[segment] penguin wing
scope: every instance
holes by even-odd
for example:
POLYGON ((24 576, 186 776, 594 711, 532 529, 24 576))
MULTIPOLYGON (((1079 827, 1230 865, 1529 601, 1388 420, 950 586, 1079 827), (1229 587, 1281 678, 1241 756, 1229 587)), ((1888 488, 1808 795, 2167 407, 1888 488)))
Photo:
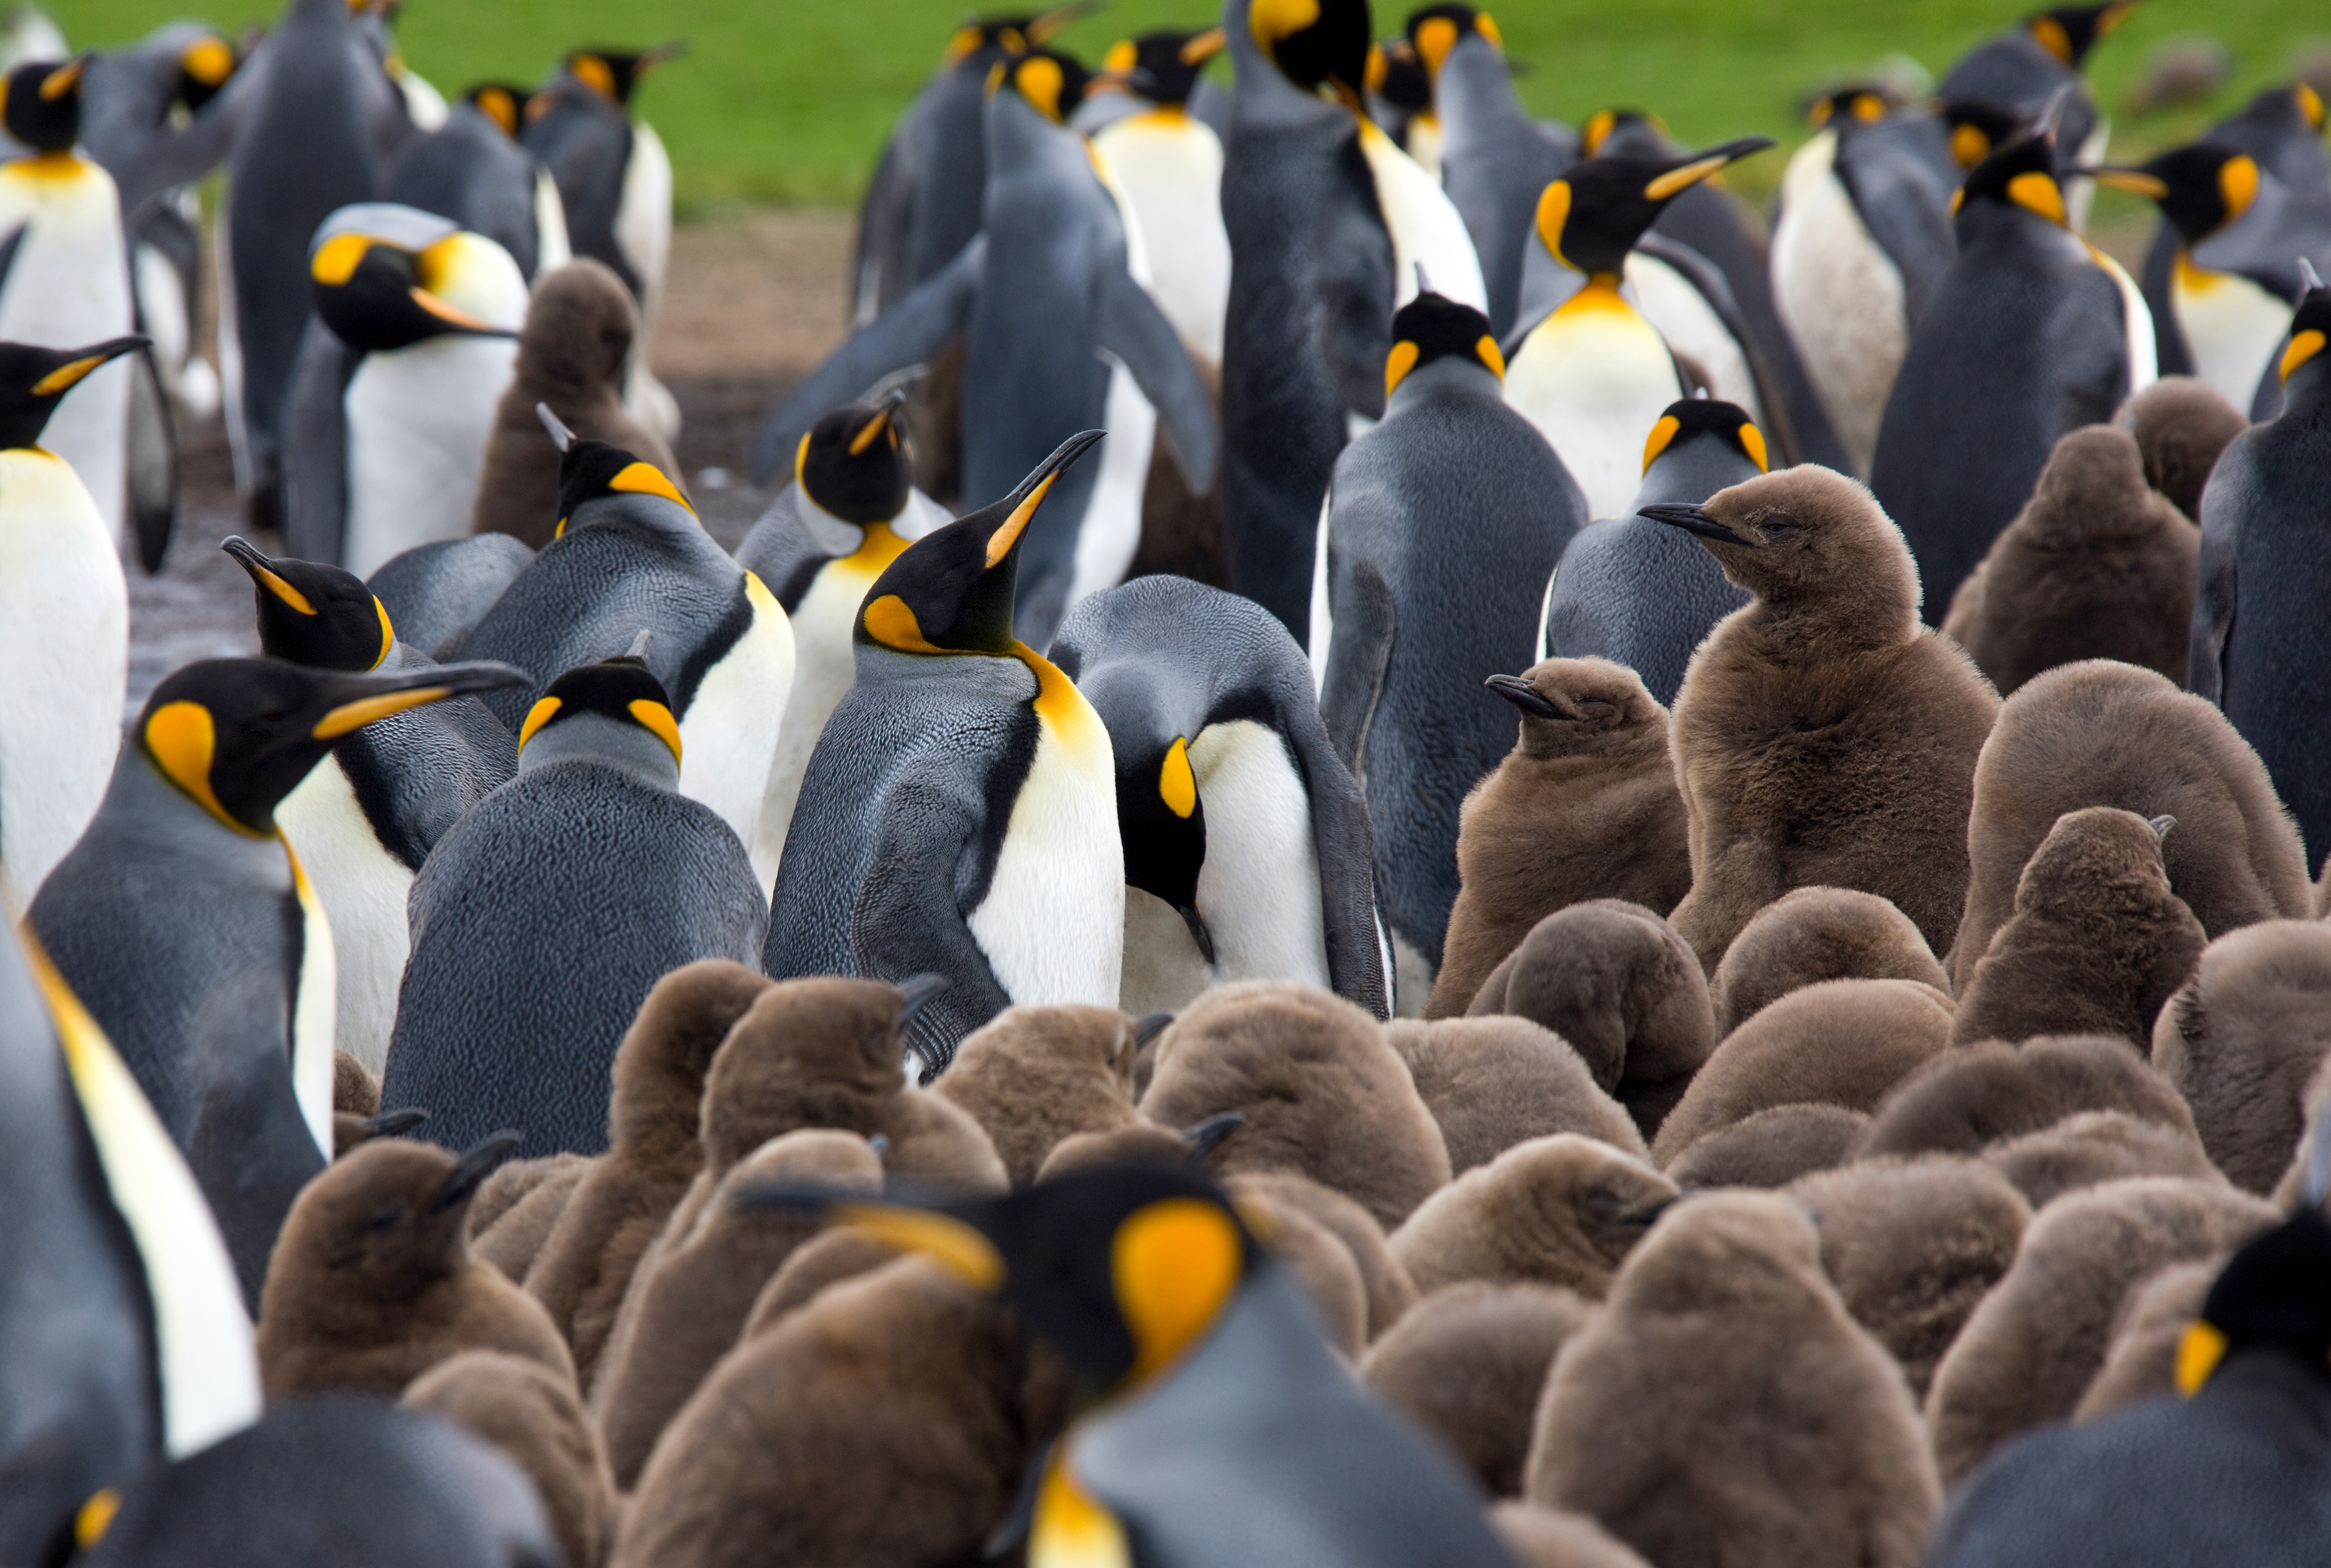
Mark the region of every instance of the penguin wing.
POLYGON ((1339 573, 1331 555, 1329 587, 1333 627, 1319 698, 1320 717, 1336 751, 1355 779, 1364 773, 1363 751, 1368 724, 1383 694, 1394 632, 1395 608, 1392 589, 1368 562, 1360 562, 1339 573))
POLYGON ((852 262, 852 328, 870 325, 897 295, 907 269, 907 231, 913 200, 914 173, 900 147, 901 138, 895 129, 885 143, 880 162, 861 203, 859 229, 852 262))
POLYGON ((2259 486, 2250 448, 2252 432, 2245 432, 2230 443, 2208 480, 2199 507, 2202 534, 2190 640, 2186 687, 2190 692, 2222 708, 2225 701, 2223 655, 2232 630, 2237 606, 2238 527, 2240 517, 2257 499, 2259 486))
POLYGON ((970 852, 992 862, 994 851, 975 800, 963 792, 917 780, 900 785, 886 799, 882 822, 866 863, 870 868, 851 911, 848 936, 857 974, 899 982, 926 972, 945 975, 949 984, 913 1020, 909 1042, 934 1069, 952 1059, 957 1042, 1012 1004, 967 924, 956 872, 970 852))
POLYGON ((1299 672, 1282 699, 1281 735, 1291 749, 1308 799, 1319 879, 1330 984, 1337 993, 1384 1020, 1390 1014, 1376 924, 1373 833, 1365 801, 1349 768, 1337 755, 1311 697, 1308 682, 1299 672))
POLYGON ((1104 269, 1099 279, 1093 322, 1096 344, 1124 363, 1165 423, 1179 467, 1193 493, 1202 494, 1213 489, 1217 467, 1217 422, 1213 402, 1179 336, 1148 292, 1120 267, 1104 269))
POLYGON ((984 277, 986 244, 985 235, 975 237, 945 269, 920 285, 874 321, 852 333, 785 401, 765 426, 754 447, 755 483, 766 485, 789 464, 799 440, 823 414, 862 394, 888 375, 925 362, 967 323, 984 277))
POLYGON ((2082 268, 2069 280, 2063 304, 2051 321, 2047 363, 2063 394, 2057 434, 2085 424, 2107 423, 2134 384, 2138 367, 2132 364, 2126 310, 2137 302, 2124 295, 2114 273, 2097 264, 2082 268))
POLYGON ((130 407, 126 440, 128 497, 141 566, 150 575, 160 571, 175 525, 179 487, 177 444, 169 402, 161 385, 151 345, 130 356, 130 407))
POLYGON ((338 565, 341 559, 347 500, 345 393, 363 357, 311 315, 308 321, 294 365, 290 395, 283 413, 282 454, 283 530, 287 553, 293 557, 338 565))
POLYGON ((1736 343, 1752 378, 1765 430, 1784 454, 1794 451, 1797 444, 1786 399, 1770 368, 1767 356, 1751 328, 1725 272, 1710 258, 1688 244, 1654 230, 1646 233, 1635 248, 1666 264, 1697 290, 1736 343))
POLYGON ((1314 247, 1322 349, 1330 375, 1347 408, 1373 419, 1382 416, 1384 402, 1384 365, 1391 347, 1391 320, 1397 294, 1394 245, 1381 212, 1373 174, 1355 136, 1337 153, 1338 188, 1323 202, 1314 247))
POLYGON ((23 240, 29 228, 29 222, 22 222, 0 242, 0 289, 4 290, 23 240))
POLYGON ((1951 189, 1937 177, 1934 160, 1948 161, 1947 146, 1942 142, 1939 120, 1930 118, 1897 126, 1890 122, 1859 129, 1841 141, 1834 167, 1865 227, 1903 279, 1906 321, 1915 329, 1955 256, 1956 245, 1948 210, 1951 189))

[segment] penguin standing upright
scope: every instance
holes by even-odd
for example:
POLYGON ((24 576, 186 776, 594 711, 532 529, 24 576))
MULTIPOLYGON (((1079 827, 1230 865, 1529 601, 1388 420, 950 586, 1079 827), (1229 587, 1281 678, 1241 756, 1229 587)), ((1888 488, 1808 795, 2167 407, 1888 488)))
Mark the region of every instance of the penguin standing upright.
POLYGON ((226 1238, 246 1302, 254 1311, 275 1235, 300 1186, 324 1165, 330 1145, 335 971, 329 929, 316 895, 273 817, 276 807, 339 736, 398 711, 519 679, 508 666, 466 664, 365 676, 310 670, 273 660, 214 660, 185 666, 158 684, 132 728, 97 817, 32 902, 28 923, 57 970, 121 1054, 195 1173, 226 1238))
POLYGON ((1545 581, 1589 513, 1563 461, 1500 394, 1501 358, 1481 311, 1425 292, 1394 317, 1385 417, 1339 457, 1327 508, 1312 615, 1312 661, 1320 673, 1320 716, 1366 799, 1374 833, 1376 895, 1390 937, 1396 1003, 1412 1016, 1422 1010, 1459 885, 1456 849, 1461 799, 1512 748, 1512 717, 1480 684, 1489 676, 1523 665, 1537 639, 1545 581))
POLYGON ((1389 1011, 1375 917, 1366 804, 1319 718, 1310 668, 1280 623, 1250 601, 1186 579, 1157 575, 1094 595, 1072 613, 1049 652, 1108 727, 1117 774, 1117 810, 1126 871, 1125 955, 1118 1006, 1136 1016, 1180 1010, 1209 985, 1243 980, 1294 981, 1336 992, 1383 1018, 1389 1011))
POLYGON ((1087 431, 1061 444, 1009 497, 929 534, 899 556, 873 584, 854 624, 856 680, 827 722, 805 773, 774 898, 764 969, 774 978, 833 974, 899 980, 936 972, 948 985, 916 1018, 910 1038, 928 1073, 943 1068, 962 1038, 1010 1004, 1071 1003, 1114 1006, 1119 993, 1126 894, 1109 734, 1092 708, 1061 671, 1013 635, 1014 578, 1022 543, 1056 478, 1102 435, 1087 431))
POLYGON ((0 344, 0 669, 7 672, 0 703, 0 923, 13 924, 28 907, 44 878, 80 836, 103 798, 118 746, 127 675, 128 602, 116 543, 71 466, 38 443, 59 402, 104 365, 142 346, 143 339, 126 337, 73 350, 0 344))
POLYGON ((2106 421, 2126 397, 2153 380, 2155 359, 2151 317, 2133 280, 2110 259, 2068 230, 2066 204, 2056 175, 2053 128, 2044 122, 2039 131, 1992 153, 1966 176, 1953 217, 1957 253, 1917 327, 1888 400, 1872 461, 1870 487, 1914 551, 1928 622, 1938 623, 1956 588, 2027 500, 2057 439, 2069 428, 2106 421))
MULTIPOLYGON (((2136 0, 2105 0, 2100 4, 2064 6, 2030 14, 2020 24, 1977 45, 1951 67, 1936 90, 1947 104, 1974 103, 2015 121, 2036 116, 2059 93, 2070 89, 2062 109, 2060 144, 2068 155, 2065 163, 2093 164, 2102 159, 2111 129, 2079 73, 2090 51, 2126 20, 2136 0)), ((1954 129, 1952 149, 1962 167, 1971 170, 2007 138, 1964 125, 1954 129)), ((2063 187, 2069 228, 2083 229, 2092 192, 2085 179, 2071 179, 2063 187)))
POLYGON ((1506 400, 1546 436, 1585 496, 1590 516, 1616 516, 1640 483, 1643 441, 1669 404, 1689 393, 1667 339, 1621 290, 1629 254, 1667 201, 1737 159, 1771 146, 1770 138, 1753 136, 1680 157, 1609 153, 1576 163, 1541 194, 1533 242, 1539 289, 1525 299, 1519 338, 1505 384, 1506 400))
MULTIPOLYGON (((3 118, 9 134, 32 150, 30 156, 0 166, 0 233, 6 246, 5 269, 0 269, 0 341, 61 348, 120 337, 133 331, 135 316, 121 210, 114 181, 102 166, 73 151, 81 123, 81 85, 88 57, 68 62, 22 64, 7 75, 3 118)), ((125 543, 126 458, 131 367, 109 356, 49 422, 45 443, 78 474, 112 539, 125 543)))
MULTIPOLYGON (((438 841, 469 809, 515 773, 514 739, 481 702, 463 697, 397 714, 344 736, 276 808, 277 821, 309 877, 333 933, 337 972, 336 1044, 377 1077, 386 1055, 407 951, 407 903, 414 878, 438 841)), ((252 579, 262 653, 310 668, 354 672, 426 669, 432 661, 399 641, 385 605, 360 580, 330 565, 268 557, 241 537, 230 537, 222 546, 252 579)))
POLYGON ((1221 363, 1231 264, 1229 240, 1223 224, 1220 195, 1223 156, 1221 139, 1187 108, 1204 63, 1226 46, 1220 27, 1199 33, 1156 33, 1116 45, 1105 65, 1144 106, 1092 132, 1092 145, 1106 161, 1135 216, 1148 259, 1150 293, 1187 347, 1216 370, 1221 363))
POLYGON ((490 83, 471 89, 438 128, 406 142, 387 171, 384 200, 439 214, 503 246, 529 283, 572 258, 558 186, 548 171, 518 140, 524 98, 513 88, 490 83))
POLYGON ((500 244, 434 214, 392 204, 363 204, 334 213, 318 231, 310 253, 309 280, 316 309, 285 416, 282 450, 285 539, 300 556, 340 564, 362 577, 408 547, 468 534, 496 405, 511 375, 528 300, 526 279, 500 244))

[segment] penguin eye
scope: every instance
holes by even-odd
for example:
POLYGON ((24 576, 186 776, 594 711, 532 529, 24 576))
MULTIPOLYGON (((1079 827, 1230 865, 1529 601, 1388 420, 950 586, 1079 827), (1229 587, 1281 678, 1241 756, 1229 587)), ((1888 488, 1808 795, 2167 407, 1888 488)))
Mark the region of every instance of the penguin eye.
POLYGON ((1582 717, 1591 719, 1601 719, 1608 717, 1615 710, 1613 703, 1602 699, 1587 698, 1580 700, 1579 707, 1582 717))
POLYGON ((1777 542, 1792 538, 1801 530, 1796 521, 1785 514, 1774 514, 1759 520, 1755 526, 1760 533, 1765 539, 1777 542))
POLYGON ((404 1220, 404 1211, 401 1205, 376 1211, 364 1221, 364 1229, 369 1234, 379 1235, 393 1230, 404 1220))

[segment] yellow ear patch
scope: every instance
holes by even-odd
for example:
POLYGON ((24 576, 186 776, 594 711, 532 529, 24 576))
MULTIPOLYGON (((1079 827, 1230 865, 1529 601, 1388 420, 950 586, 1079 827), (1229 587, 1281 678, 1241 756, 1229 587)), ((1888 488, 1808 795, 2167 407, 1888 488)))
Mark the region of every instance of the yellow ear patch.
POLYGON ((1616 112, 1606 109, 1596 112, 1589 118, 1582 131, 1582 145, 1587 156, 1593 156, 1599 152, 1600 147, 1616 127, 1616 112))
POLYGON ((1061 94, 1064 84, 1063 74, 1057 62, 1046 56, 1035 56, 1024 60, 1018 67, 1013 80, 1021 94, 1049 119, 1057 123, 1061 119, 1061 94))
POLYGON ((930 642, 925 636, 911 608, 898 594, 886 594, 866 605, 862 615, 867 633, 882 645, 898 651, 921 654, 942 654, 947 651, 930 642))
POLYGON ((53 370, 35 383, 31 390, 33 395, 44 397, 58 394, 75 385, 106 361, 103 356, 93 356, 72 361, 53 370))
POLYGON ((951 36, 943 53, 944 63, 951 65, 959 62, 978 49, 984 38, 983 31, 975 25, 966 25, 957 29, 951 36))
POLYGON ((217 799, 209 778, 215 746, 214 720, 207 708, 189 699, 165 704, 148 718, 142 732, 147 750, 166 776, 218 820, 239 832, 249 834, 251 831, 231 816, 217 799))
POLYGON ((1475 32, 1502 51, 1502 40, 1501 32, 1492 17, 1485 13, 1477 13, 1474 19, 1475 32))
POLYGON ((655 495, 672 501, 693 513, 693 508, 666 476, 653 465, 642 461, 634 461, 615 474, 608 482, 608 489, 613 491, 655 495))
POLYGON ((188 76, 205 86, 217 87, 232 73, 234 64, 232 50, 224 41, 214 36, 207 36, 196 41, 181 52, 180 64, 188 76))
POLYGON ((1492 336, 1485 335, 1475 343, 1475 353, 1481 364, 1502 380, 1506 372, 1506 363, 1501 350, 1492 336))
POLYGON ((1064 1443, 1053 1450, 1041 1483, 1030 1531, 1027 1561, 1049 1568, 1132 1568, 1133 1559, 1122 1525, 1110 1511, 1079 1487, 1069 1469, 1064 1443))
POLYGON ((1971 167, 1982 161, 1991 149, 1990 137, 1976 126, 1962 123, 1951 131, 1950 146, 1953 156, 1962 167, 1971 167))
POLYGON ((1162 765, 1158 787, 1161 800, 1177 817, 1186 820, 1192 816, 1199 803, 1194 778, 1188 758, 1186 738, 1177 736, 1166 752, 1162 765))
POLYGON ((1218 1206, 1193 1198, 1172 1198, 1152 1203, 1134 1213, 1119 1226, 1112 1242, 1112 1282, 1118 1307, 1135 1344, 1137 1359, 1127 1380, 1136 1383, 1157 1373, 1209 1329, 1239 1286, 1242 1267, 1242 1248, 1234 1221, 1218 1206))
POLYGON ((479 109, 500 126, 507 135, 517 136, 520 119, 515 97, 505 90, 495 88, 480 92, 476 100, 479 109))
POLYGON ((634 720, 658 736, 671 752, 677 765, 681 760, 682 745, 679 727, 669 706, 644 698, 630 701, 626 708, 634 720))
POLYGON ((2181 1394, 2190 1398, 2204 1385, 2229 1347, 2225 1334, 2205 1321, 2196 1320, 2188 1326, 2179 1343, 2175 1362, 2175 1384, 2181 1394))
POLYGON ((1744 423, 1737 431, 1737 437, 1743 449, 1762 472, 1769 472, 1768 452, 1766 443, 1759 430, 1753 423, 1744 423))
POLYGON ((1436 77, 1443 61, 1458 42, 1459 33, 1456 22, 1446 17, 1436 16, 1428 19, 1417 28, 1414 45, 1429 73, 1436 77))
POLYGON ((2060 62, 2069 66, 2073 59, 2072 46, 2066 30, 2061 24, 2053 17, 2042 15, 2035 18, 2029 24, 2029 32, 2037 42, 2060 62))
POLYGON ((523 722, 516 742, 521 752, 531 737, 554 717, 563 706, 562 698, 547 695, 533 705, 523 722))
POLYGON ((795 481, 798 485, 804 481, 806 458, 810 446, 811 437, 808 432, 804 432, 797 445, 794 468, 795 481))
POLYGON ((1536 214, 1536 225, 1539 239, 1556 258, 1565 261, 1561 246, 1564 231, 1572 204, 1572 191, 1567 180, 1557 180, 1550 183, 1542 194, 1536 214))
POLYGON ((2326 119, 2326 109, 2323 99, 2314 88, 2306 82, 2296 84, 2295 100, 2304 119, 2310 128, 2319 132, 2323 129, 2326 119))
POLYGON ((570 71, 576 79, 604 97, 612 99, 616 98, 616 85, 613 71, 606 61, 595 54, 581 54, 572 60, 569 66, 570 71))
POLYGON ((1851 116, 1859 122, 1866 124, 1877 122, 1885 117, 1886 106, 1883 100, 1874 94, 1863 93, 1855 96, 1851 104, 1851 116))
POLYGON ((932 1212, 884 1204, 846 1203, 836 1206, 832 1216, 838 1223, 902 1250, 934 1259, 972 1288, 991 1295, 1002 1288, 1008 1274, 1004 1259, 984 1234, 964 1221, 932 1212))
POLYGON ((1723 167, 1728 160, 1725 157, 1715 156, 1698 159, 1660 176, 1646 185, 1644 195, 1651 201, 1662 201, 1699 182, 1723 167))
POLYGON ((328 711, 311 731, 312 737, 320 740, 336 739, 376 721, 453 695, 451 687, 433 686, 376 695, 339 706, 328 711))
POLYGON ((2007 195, 2013 204, 2060 225, 2066 223, 2066 210, 2060 188, 2051 176, 2036 171, 2028 171, 2014 176, 2008 182, 2007 195))
POLYGON ((1666 450, 1680 429, 1680 422, 1675 415, 1664 414, 1654 424, 1648 435, 1644 450, 1642 466, 1646 472, 1659 455, 1666 450))
POLYGON ((1417 364, 1421 352, 1418 345, 1412 341, 1402 340, 1394 343, 1387 357, 1385 370, 1385 390, 1388 397, 1417 364))
POLYGON ((395 642, 395 635, 393 623, 383 602, 376 594, 374 602, 382 633, 379 654, 374 662, 373 668, 376 669, 385 660, 395 642))
POLYGON ((358 233, 344 233, 334 236, 319 248, 310 261, 310 277, 316 282, 333 287, 346 285, 373 243, 370 239, 358 233))
POLYGON ((2256 198, 2260 185, 2260 172, 2257 163, 2248 155, 2239 155, 2228 159, 2219 169, 2218 181, 2221 196, 2226 210, 2226 222, 2230 223, 2242 214, 2256 198))
POLYGON ((1277 41, 1304 31, 1318 22, 1321 14, 1318 0, 1255 0, 1250 6, 1250 29, 1257 43, 1269 57, 1277 41))
POLYGON ((1058 477, 1056 470, 1043 478, 1028 496, 1013 511, 1003 525, 990 537, 986 545, 985 562, 986 568, 993 569, 1005 558, 1058 477))
POLYGON ((73 1527, 74 1544, 83 1551, 93 1549, 102 1539, 119 1511, 121 1500, 119 1491, 112 1487, 105 1487, 91 1495, 76 1513, 73 1527))
POLYGON ((2279 365, 2279 377, 2285 380, 2301 366, 2323 351, 2326 345, 2326 335, 2322 330, 2309 328, 2294 335, 2279 365))

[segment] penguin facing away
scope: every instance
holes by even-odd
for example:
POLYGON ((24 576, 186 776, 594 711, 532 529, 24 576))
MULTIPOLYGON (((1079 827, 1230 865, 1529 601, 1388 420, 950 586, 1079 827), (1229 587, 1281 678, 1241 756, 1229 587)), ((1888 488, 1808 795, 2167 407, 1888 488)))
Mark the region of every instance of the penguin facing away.
POLYGON ((557 185, 546 168, 517 142, 523 98, 509 88, 490 84, 470 89, 442 126, 407 142, 387 172, 383 199, 444 216, 466 231, 492 239, 509 253, 522 276, 531 283, 572 258, 557 185))
MULTIPOLYGON (((2091 50, 2126 21, 2136 0, 2104 0, 2098 4, 2062 6, 2030 14, 2018 25, 1978 44, 1954 64, 1935 90, 1947 106, 1975 111, 1954 125, 1950 150, 1962 167, 1972 169, 2012 135, 2007 128, 2032 118, 2060 98, 2061 138, 2069 162, 2091 165, 2103 159, 2110 128, 2080 72, 2091 50)), ((2085 179, 2069 180, 2064 192, 2070 228, 2084 229, 2092 192, 2085 179)))
POLYGON ((1221 138, 1188 109, 1204 63, 1227 46, 1222 28, 1197 33, 1152 33, 1132 42, 1129 61, 1112 49, 1101 82, 1122 76, 1126 88, 1145 105, 1091 133, 1092 145, 1106 161, 1136 217, 1150 267, 1149 290, 1188 348, 1217 368, 1222 358, 1231 262, 1228 235, 1223 224, 1220 196, 1223 157, 1221 138))
POLYGON ((775 979, 829 974, 897 980, 936 972, 949 984, 916 1018, 909 1041, 929 1073, 943 1067, 962 1038, 1011 1003, 1118 1003, 1123 951, 1125 883, 1109 731, 1066 675, 1012 633, 1017 552, 1056 477, 1102 437, 1090 430, 1068 440, 1005 499, 933 532, 897 556, 868 591, 853 629, 856 676, 812 751, 774 892, 764 970, 775 979))
POLYGON ((509 535, 490 533, 414 547, 391 559, 366 581, 407 645, 448 659, 457 656, 460 641, 533 559, 536 552, 509 535))

